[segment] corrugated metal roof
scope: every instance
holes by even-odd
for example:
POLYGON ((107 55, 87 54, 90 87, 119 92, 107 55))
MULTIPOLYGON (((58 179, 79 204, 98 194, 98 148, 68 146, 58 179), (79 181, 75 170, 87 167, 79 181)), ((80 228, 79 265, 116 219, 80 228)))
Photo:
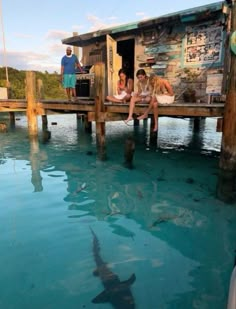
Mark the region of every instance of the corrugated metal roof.
POLYGON ((210 4, 196 7, 175 12, 173 13, 167 14, 154 18, 148 19, 145 21, 143 21, 139 22, 139 27, 147 25, 156 21, 156 23, 159 23, 167 19, 175 17, 182 17, 187 15, 196 14, 202 13, 209 10, 213 12, 216 11, 221 10, 223 2, 225 1, 219 1, 221 2, 217 2, 210 4))
POLYGON ((84 46, 94 41, 100 41, 104 40, 107 34, 117 34, 125 32, 131 32, 148 26, 162 23, 166 22, 170 20, 180 19, 180 20, 185 18, 187 22, 187 17, 192 15, 197 14, 203 13, 207 11, 211 11, 212 12, 221 10, 224 1, 219 1, 221 2, 217 2, 210 4, 206 5, 192 8, 172 13, 159 16, 159 17, 149 19, 142 21, 131 23, 119 25, 120 26, 106 28, 72 37, 67 38, 62 40, 62 43, 77 46, 84 46))
POLYGON ((111 33, 123 32, 126 31, 130 30, 137 29, 139 24, 140 23, 136 22, 134 23, 127 24, 121 25, 120 25, 116 27, 111 28, 111 33))

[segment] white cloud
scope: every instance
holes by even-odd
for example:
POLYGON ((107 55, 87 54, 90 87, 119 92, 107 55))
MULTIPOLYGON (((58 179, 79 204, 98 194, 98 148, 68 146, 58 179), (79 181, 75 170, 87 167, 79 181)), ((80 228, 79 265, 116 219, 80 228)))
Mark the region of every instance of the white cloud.
POLYGON ((85 28, 84 25, 72 25, 72 29, 73 31, 71 32, 76 32, 80 33, 83 31, 81 30, 85 28))
POLYGON ((143 16, 147 13, 143 12, 136 12, 136 14, 134 15, 139 16, 143 16))
POLYGON ((11 67, 20 70, 35 70, 45 72, 45 71, 52 72, 56 71, 59 72, 60 66, 60 57, 55 57, 55 55, 40 53, 29 51, 23 51, 19 52, 15 51, 8 51, 6 56, 4 57, 3 53, 4 52, 0 51, 0 58, 4 58, 4 66, 11 67))
POLYGON ((64 31, 58 30, 50 30, 46 33, 45 37, 46 39, 53 40, 61 40, 70 36, 72 36, 72 33, 64 31))
POLYGON ((118 18, 114 16, 111 16, 106 19, 110 20, 117 20, 118 18))
POLYGON ((141 18, 141 20, 145 20, 150 18, 150 16, 149 16, 144 12, 136 12, 136 14, 135 15, 139 17, 139 21, 141 18))
MULTIPOLYGON (((94 31, 104 29, 109 27, 113 27, 118 25, 118 23, 110 22, 106 22, 103 20, 94 15, 89 15, 88 14, 87 19, 91 24, 90 29, 90 31, 94 31)), ((106 19, 112 21, 117 19, 115 18, 117 17, 112 16, 110 17, 109 17, 106 19)))

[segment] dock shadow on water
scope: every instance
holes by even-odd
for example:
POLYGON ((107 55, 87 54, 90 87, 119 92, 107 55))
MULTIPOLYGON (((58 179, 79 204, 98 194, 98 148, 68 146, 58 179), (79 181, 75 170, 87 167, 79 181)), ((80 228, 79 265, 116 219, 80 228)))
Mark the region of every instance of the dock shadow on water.
POLYGON ((102 258, 100 254, 100 246, 99 241, 94 231, 90 228, 91 232, 93 236, 93 251, 94 259, 96 263, 96 270, 94 271, 94 275, 99 277, 105 289, 91 301, 96 304, 99 303, 110 303, 114 309, 134 309, 135 307, 134 297, 133 296, 130 287, 135 282, 136 278, 135 274, 133 274, 125 281, 121 281, 119 277, 109 269, 106 262, 102 258))
POLYGON ((124 166, 129 169, 133 169, 134 168, 133 161, 135 150, 135 142, 133 138, 132 137, 128 137, 125 142, 124 153, 124 166))
POLYGON ((98 160, 95 134, 87 136, 70 115, 51 119, 50 123, 55 120, 59 125, 49 125, 48 129, 52 132, 50 142, 45 144, 42 139, 29 141, 26 130, 27 124, 23 119, 18 121, 18 129, 0 135, 0 175, 3 180, 0 195, 1 206, 0 261, 2 266, 0 284, 1 294, 0 307, 6 309, 45 309, 88 309, 135 308, 139 309, 174 308, 189 308, 220 309, 225 307, 234 257, 236 226, 236 207, 225 204, 214 198, 218 172, 218 156, 214 149, 219 149, 220 138, 212 138, 216 123, 206 122, 210 134, 202 134, 202 143, 198 144, 200 150, 193 148, 192 129, 186 120, 173 120, 161 118, 162 123, 158 138, 158 150, 152 148, 146 149, 146 129, 141 126, 134 133, 132 127, 108 123, 107 145, 109 150, 109 160, 103 161, 98 160), (123 160, 136 165, 132 171, 123 166, 123 160))

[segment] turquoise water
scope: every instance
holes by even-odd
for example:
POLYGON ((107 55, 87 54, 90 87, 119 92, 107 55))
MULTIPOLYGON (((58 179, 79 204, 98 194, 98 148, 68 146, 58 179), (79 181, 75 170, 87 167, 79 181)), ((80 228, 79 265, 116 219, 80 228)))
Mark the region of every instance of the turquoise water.
POLYGON ((92 300, 105 289, 100 278, 93 273, 96 269, 94 239, 91 228, 100 243, 100 255, 106 267, 122 281, 128 280, 133 273, 136 278, 129 287, 135 305, 126 308, 149 309, 170 308, 226 308, 228 289, 234 258, 236 227, 236 205, 227 205, 215 198, 221 134, 215 132, 216 119, 208 119, 202 122, 199 133, 193 133, 193 122, 187 119, 160 118, 158 142, 151 143, 148 125, 141 123, 139 127, 128 126, 121 122, 106 124, 107 139, 107 161, 100 161, 97 156, 94 129, 92 135, 85 134, 81 120, 77 121, 74 115, 49 116, 49 127, 52 137, 48 143, 43 143, 40 131, 39 142, 28 142, 26 119, 22 116, 17 117, 16 129, 0 135, 0 174, 1 180, 0 203, 1 210, 0 243, 1 252, 0 257, 1 272, 0 281, 0 309, 36 309, 125 308, 113 306, 109 303, 93 304, 92 300), (136 144, 133 170, 123 167, 124 143, 129 136, 134 137, 136 144))

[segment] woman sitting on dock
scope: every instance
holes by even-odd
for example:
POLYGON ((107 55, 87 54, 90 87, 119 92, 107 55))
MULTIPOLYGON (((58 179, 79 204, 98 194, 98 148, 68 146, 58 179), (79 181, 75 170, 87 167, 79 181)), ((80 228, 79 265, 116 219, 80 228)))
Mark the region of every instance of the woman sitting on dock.
POLYGON ((174 93, 172 87, 168 81, 158 76, 154 76, 150 77, 150 84, 153 90, 152 91, 152 98, 148 107, 144 114, 137 118, 139 120, 147 118, 149 113, 153 107, 154 121, 154 125, 153 132, 156 132, 158 129, 158 103, 165 104, 170 104, 174 102, 174 97, 175 99, 174 93))
POLYGON ((136 76, 138 80, 137 86, 138 90, 137 93, 133 93, 130 102, 129 109, 129 113, 128 118, 124 121, 127 123, 132 120, 133 120, 133 114, 135 106, 135 105, 137 102, 144 103, 149 103, 151 99, 151 89, 149 81, 149 77, 146 74, 145 70, 143 69, 139 69, 136 74, 136 76))
POLYGON ((116 103, 124 103, 130 100, 132 91, 133 91, 133 79, 127 77, 127 73, 126 73, 125 69, 121 68, 118 73, 119 77, 119 79, 117 83, 117 94, 111 96, 107 96, 106 99, 108 101, 116 103))

